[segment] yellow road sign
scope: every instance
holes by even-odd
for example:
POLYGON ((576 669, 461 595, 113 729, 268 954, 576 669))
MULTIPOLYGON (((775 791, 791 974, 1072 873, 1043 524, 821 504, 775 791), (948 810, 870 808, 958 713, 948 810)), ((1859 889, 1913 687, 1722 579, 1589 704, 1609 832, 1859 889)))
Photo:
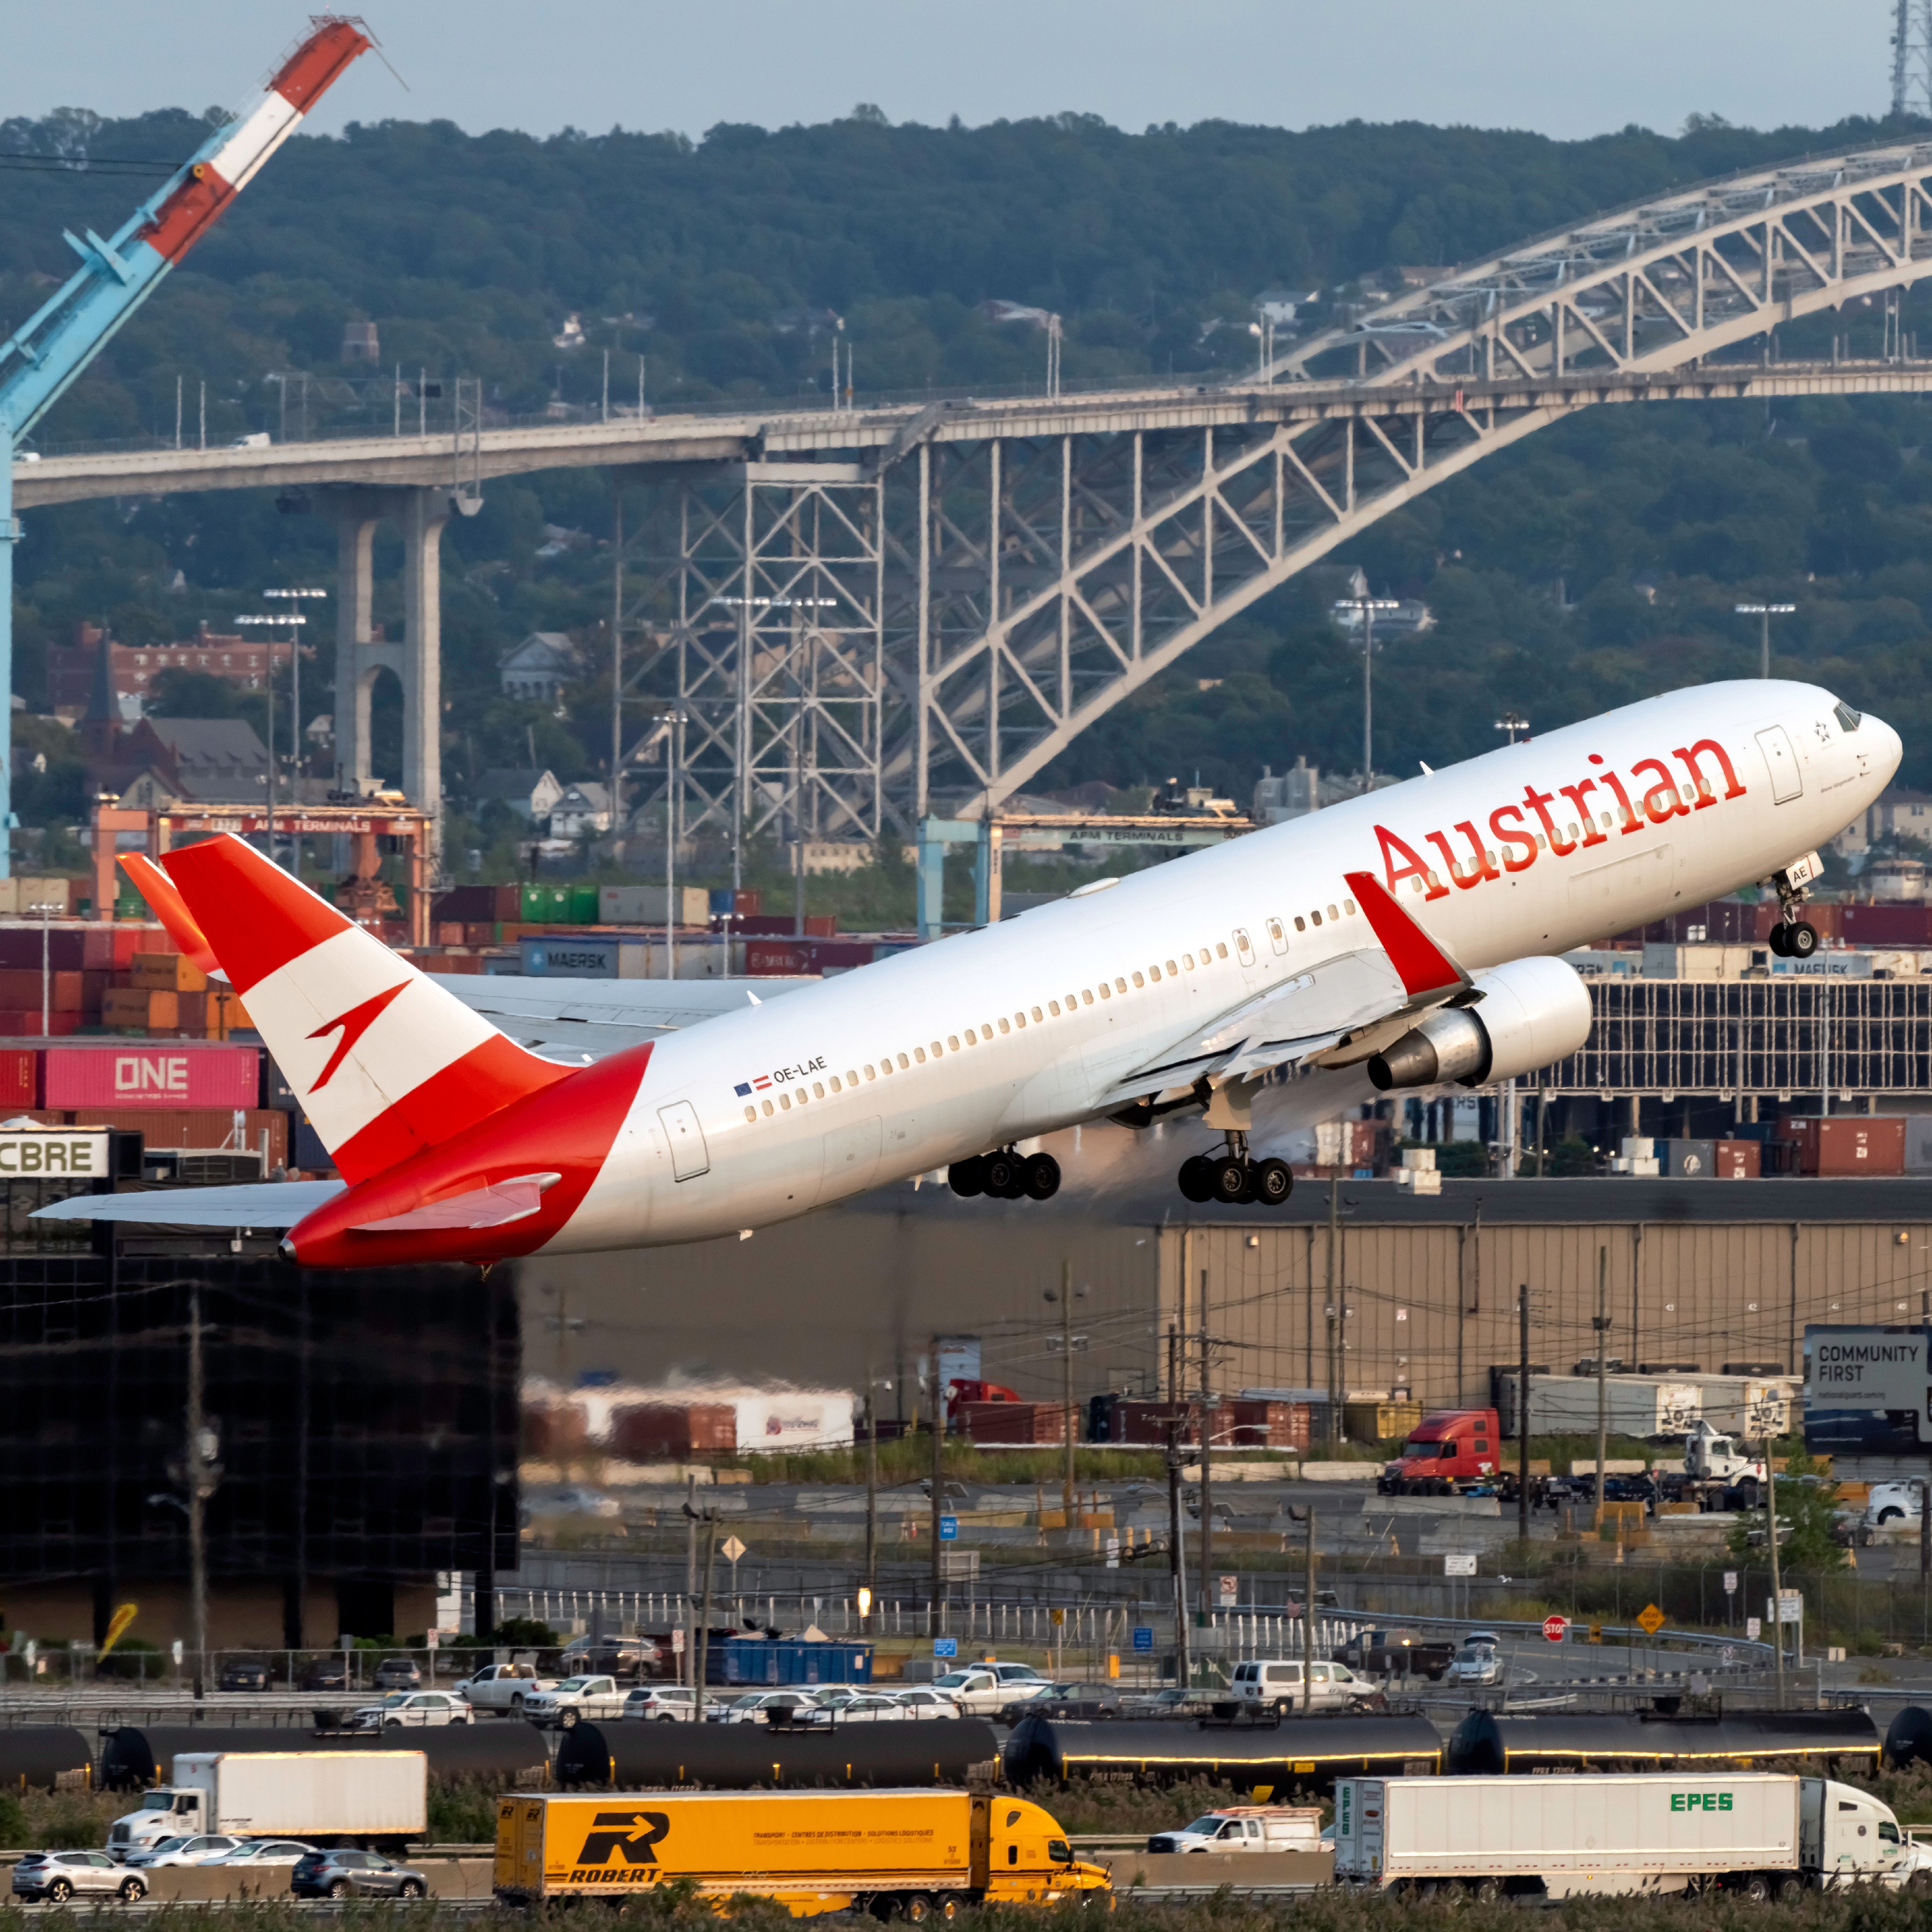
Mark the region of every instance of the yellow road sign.
POLYGON ((1050 1609, 1049 1618, 1052 1625, 1058 1626, 1064 1624, 1065 1616, 1064 1610, 1057 1607, 1050 1609))
POLYGON ((1654 1604, 1647 1604, 1635 1620, 1647 1634, 1654 1635, 1666 1621, 1665 1615, 1654 1604))

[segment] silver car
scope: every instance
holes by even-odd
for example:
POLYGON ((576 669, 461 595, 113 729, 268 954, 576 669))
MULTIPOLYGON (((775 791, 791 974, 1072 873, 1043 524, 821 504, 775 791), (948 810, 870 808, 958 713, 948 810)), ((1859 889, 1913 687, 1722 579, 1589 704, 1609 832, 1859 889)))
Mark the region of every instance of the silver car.
POLYGON ((1499 1651, 1491 1644, 1471 1641, 1462 1645, 1450 1662, 1445 1673, 1446 1682, 1454 1684, 1492 1685, 1502 1682, 1505 1670, 1499 1651))
POLYGON ((818 1706, 818 1699, 808 1690, 778 1690, 743 1694, 722 1709, 706 1710, 707 1720, 728 1724, 768 1724, 772 1719, 805 1720, 818 1706))
POLYGON ((129 1904, 144 1898, 148 1888, 145 1880, 118 1866, 104 1852, 84 1851, 36 1851, 23 1853, 14 1867, 11 1888, 16 1898, 62 1903, 80 1894, 117 1896, 129 1904))
POLYGON ((625 1720, 688 1721, 695 1717, 695 1692, 690 1688, 674 1685, 652 1684, 636 1686, 626 1696, 622 1713, 625 1720))
POLYGON ((213 1862, 239 1846, 242 1841, 231 1836, 206 1834, 166 1838, 146 1850, 130 1852, 126 1861, 126 1868, 146 1869, 164 1867, 204 1864, 213 1862))
POLYGON ((475 1714, 462 1697, 440 1691, 398 1691, 392 1693, 378 1704, 358 1708, 348 1719, 349 1729, 364 1730, 470 1724, 475 1714))
POLYGON ((247 1840, 208 1862, 223 1868, 259 1869, 273 1867, 292 1867, 299 1859, 314 1852, 317 1848, 302 1841, 289 1840, 247 1840))

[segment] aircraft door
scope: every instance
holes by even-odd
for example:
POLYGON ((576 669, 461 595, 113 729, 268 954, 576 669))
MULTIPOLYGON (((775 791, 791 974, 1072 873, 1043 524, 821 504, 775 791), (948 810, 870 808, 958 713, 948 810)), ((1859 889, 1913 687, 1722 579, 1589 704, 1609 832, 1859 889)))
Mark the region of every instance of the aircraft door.
POLYGON ((1788 802, 1802 796, 1803 785, 1798 760, 1787 731, 1780 724, 1759 730, 1755 736, 1768 766, 1774 804, 1788 802))
POLYGON ((674 1180, 680 1183, 709 1173, 708 1149, 694 1104, 684 1100, 658 1108, 658 1114, 670 1151, 674 1180))

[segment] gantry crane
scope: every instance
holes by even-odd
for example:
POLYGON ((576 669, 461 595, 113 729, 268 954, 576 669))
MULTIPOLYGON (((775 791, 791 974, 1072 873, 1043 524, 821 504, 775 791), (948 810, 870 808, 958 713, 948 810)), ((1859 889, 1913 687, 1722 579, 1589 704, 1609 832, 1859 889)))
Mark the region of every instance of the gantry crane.
MULTIPOLYGON (((11 699, 13 551, 22 534, 12 508, 12 471, 17 445, 294 130, 318 98, 373 41, 360 20, 320 14, 312 18, 312 31, 284 61, 252 108, 217 130, 112 236, 64 235, 82 264, 66 284, 0 347, 0 692, 11 699)), ((0 741, 0 879, 10 872, 12 746, 0 741)))

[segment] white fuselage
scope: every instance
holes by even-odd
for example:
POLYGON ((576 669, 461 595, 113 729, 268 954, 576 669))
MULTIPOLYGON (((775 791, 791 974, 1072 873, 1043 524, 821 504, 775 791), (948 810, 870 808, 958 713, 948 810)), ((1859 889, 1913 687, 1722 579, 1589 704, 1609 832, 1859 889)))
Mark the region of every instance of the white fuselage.
POLYGON ((1432 938, 1470 971, 1585 944, 1768 876, 1837 833, 1877 797, 1900 761, 1898 735, 1873 716, 1847 730, 1829 693, 1803 683, 1746 681, 1691 688, 1648 700, 1245 837, 664 1038, 655 1047, 636 1100, 596 1182, 551 1250, 688 1242, 782 1220, 863 1190, 1094 1117, 1119 1082, 1210 1022, 1330 958, 1377 945, 1366 917, 1350 911, 1346 873, 1372 872, 1432 938))

